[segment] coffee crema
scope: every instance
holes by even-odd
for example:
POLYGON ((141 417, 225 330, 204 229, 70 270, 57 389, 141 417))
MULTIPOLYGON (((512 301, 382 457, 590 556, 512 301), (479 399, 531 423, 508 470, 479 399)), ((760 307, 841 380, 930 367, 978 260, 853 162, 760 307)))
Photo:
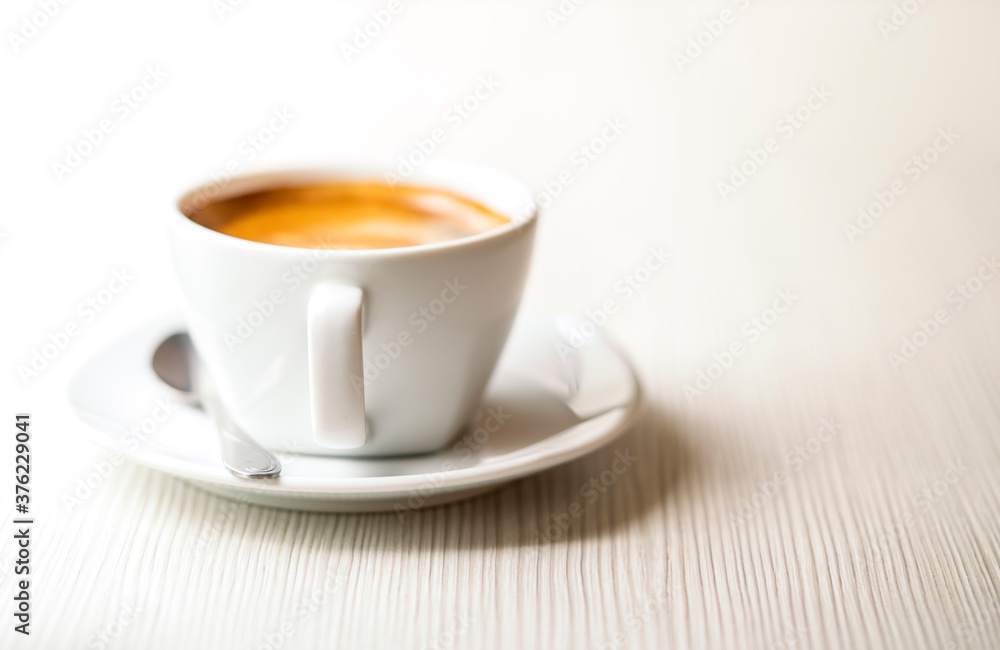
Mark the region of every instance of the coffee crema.
POLYGON ((255 242, 302 248, 353 250, 405 247, 441 242, 477 234, 508 224, 510 220, 471 200, 442 189, 405 185, 392 186, 375 181, 332 181, 308 185, 275 187, 213 201, 183 211, 191 220, 220 233, 255 242))

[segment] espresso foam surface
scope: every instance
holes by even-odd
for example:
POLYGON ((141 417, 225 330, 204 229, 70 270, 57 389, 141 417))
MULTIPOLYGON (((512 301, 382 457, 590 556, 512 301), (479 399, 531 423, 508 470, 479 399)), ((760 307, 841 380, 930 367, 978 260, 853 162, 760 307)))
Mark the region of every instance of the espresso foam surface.
POLYGON ((392 186, 375 182, 337 182, 328 184, 270 189, 213 202, 188 215, 194 221, 219 232, 250 241, 302 248, 350 249, 379 249, 435 243, 469 236, 507 224, 509 220, 470 200, 443 190, 411 186, 392 186))

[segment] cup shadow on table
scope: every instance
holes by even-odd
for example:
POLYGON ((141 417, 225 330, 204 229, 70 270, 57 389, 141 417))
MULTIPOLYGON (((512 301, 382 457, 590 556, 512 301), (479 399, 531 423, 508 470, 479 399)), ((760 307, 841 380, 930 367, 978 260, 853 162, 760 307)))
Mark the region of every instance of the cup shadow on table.
MULTIPOLYGON (((614 535, 642 521, 649 512, 662 508, 665 497, 694 470, 695 461, 689 444, 669 415, 654 405, 645 404, 626 434, 608 445, 584 457, 549 470, 508 483, 492 491, 457 502, 402 512, 360 513, 318 513, 283 510, 243 504, 242 522, 232 521, 244 542, 265 544, 276 529, 287 531, 286 539, 308 539, 333 546, 332 551, 361 543, 366 539, 376 542, 379 551, 406 554, 426 548, 431 539, 435 551, 468 551, 503 548, 539 549, 548 545, 560 545, 614 535)), ((209 495, 216 508, 222 508, 229 500, 209 495)))

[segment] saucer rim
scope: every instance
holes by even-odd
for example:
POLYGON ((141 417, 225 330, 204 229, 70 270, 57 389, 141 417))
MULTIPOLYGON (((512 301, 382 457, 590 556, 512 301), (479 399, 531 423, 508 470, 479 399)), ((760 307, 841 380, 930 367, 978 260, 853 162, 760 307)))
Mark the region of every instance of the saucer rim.
MULTIPOLYGON (((554 447, 552 455, 542 455, 524 463, 524 457, 532 445, 546 443, 541 441, 508 453, 509 458, 493 463, 443 472, 430 472, 400 476, 374 477, 359 477, 345 480, 351 481, 351 485, 312 485, 315 481, 328 479, 304 479, 300 477, 286 477, 287 481, 296 483, 308 481, 311 485, 280 485, 281 477, 253 482, 267 485, 262 490, 252 483, 185 476, 168 472, 185 480, 221 487, 257 492, 262 495, 292 495, 318 498, 337 497, 360 494, 371 495, 372 499, 406 494, 416 489, 429 488, 436 494, 477 488, 514 480, 559 466, 598 450, 621 436, 633 425, 640 406, 637 398, 628 407, 617 407, 555 434, 561 435, 585 424, 596 424, 597 420, 617 413, 623 415, 617 423, 608 427, 589 444, 569 447, 565 445, 554 447), (447 473, 447 479, 429 486, 425 477, 447 473)), ((355 461, 361 459, 337 457, 342 460, 355 461)))

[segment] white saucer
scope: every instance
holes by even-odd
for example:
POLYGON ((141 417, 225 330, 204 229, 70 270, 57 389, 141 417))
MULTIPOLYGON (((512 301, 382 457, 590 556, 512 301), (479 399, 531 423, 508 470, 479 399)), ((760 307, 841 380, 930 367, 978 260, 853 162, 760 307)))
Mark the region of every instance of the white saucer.
POLYGON ((580 322, 535 315, 520 316, 483 399, 476 423, 445 449, 430 455, 388 458, 344 458, 278 453, 284 468, 279 478, 265 481, 234 478, 222 465, 214 426, 202 411, 172 402, 177 408, 161 423, 156 423, 157 399, 170 399, 170 394, 153 373, 150 363, 154 349, 166 336, 186 328, 178 316, 161 317, 98 353, 80 368, 70 384, 68 397, 89 438, 130 460, 176 476, 209 491, 247 502, 274 507, 313 511, 346 512, 395 510, 402 513, 480 494, 511 480, 573 460, 606 444, 625 432, 638 405, 639 387, 627 360, 595 334, 579 350, 567 343, 564 334, 580 322), (490 407, 511 415, 494 434, 477 428, 486 419, 490 407), (564 345, 562 360, 556 346, 564 345))

